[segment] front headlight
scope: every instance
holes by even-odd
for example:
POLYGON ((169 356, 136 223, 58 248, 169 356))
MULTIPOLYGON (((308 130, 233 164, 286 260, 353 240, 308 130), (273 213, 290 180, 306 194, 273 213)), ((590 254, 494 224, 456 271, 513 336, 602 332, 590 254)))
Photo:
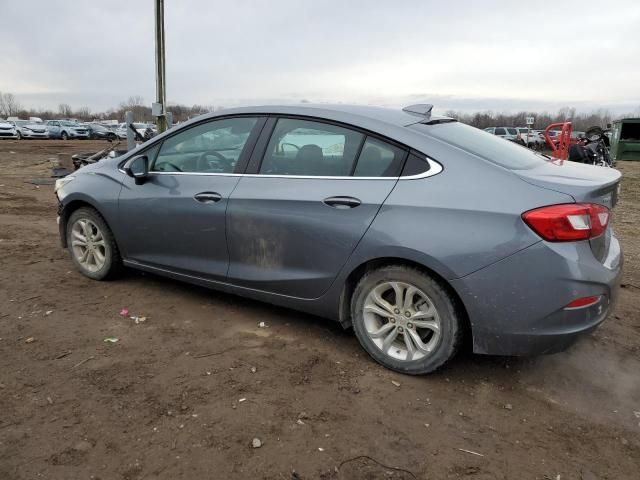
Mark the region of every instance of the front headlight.
POLYGON ((62 200, 64 196, 61 190, 65 185, 69 183, 76 178, 72 174, 67 176, 56 180, 54 188, 54 193, 57 194, 59 199, 62 200))

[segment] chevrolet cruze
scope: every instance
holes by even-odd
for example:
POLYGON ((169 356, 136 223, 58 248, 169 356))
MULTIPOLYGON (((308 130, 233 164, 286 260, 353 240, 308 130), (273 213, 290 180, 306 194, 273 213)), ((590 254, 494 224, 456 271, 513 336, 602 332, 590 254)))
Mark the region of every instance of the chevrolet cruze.
POLYGON ((361 345, 375 361, 401 373, 420 374, 434 371, 453 357, 467 335, 477 354, 528 355, 556 352, 568 347, 579 335, 591 331, 607 317, 615 299, 622 266, 621 248, 611 227, 611 212, 617 201, 620 173, 616 170, 554 160, 450 118, 431 115, 431 105, 415 105, 402 110, 349 106, 303 106, 239 108, 201 116, 158 136, 125 155, 86 166, 56 183, 61 240, 79 271, 97 281, 113 276, 125 266, 293 308, 338 321, 345 328, 352 327, 361 345))

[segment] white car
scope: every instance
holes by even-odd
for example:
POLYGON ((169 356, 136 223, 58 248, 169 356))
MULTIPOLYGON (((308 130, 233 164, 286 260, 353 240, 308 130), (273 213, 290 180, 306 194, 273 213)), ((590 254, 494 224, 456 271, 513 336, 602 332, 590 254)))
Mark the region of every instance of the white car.
POLYGON ((535 149, 541 149, 545 144, 545 140, 544 136, 540 130, 529 129, 526 127, 516 127, 520 135, 522 140, 525 144, 535 149))
POLYGON ((488 132, 495 135, 507 140, 513 141, 517 141, 518 134, 518 130, 514 127, 490 127, 483 129, 488 132))
MULTIPOLYGON (((156 127, 152 124, 142 123, 136 123, 138 122, 132 124, 137 132, 146 140, 156 135, 157 131, 156 127)), ((121 139, 127 139, 127 128, 126 123, 120 123, 115 131, 117 135, 121 139)))
POLYGON ((14 125, 7 121, 0 120, 0 139, 10 138, 11 139, 17 139, 18 137, 17 132, 14 125))
POLYGON ((15 120, 11 122, 15 127, 17 134, 18 139, 45 139, 49 138, 49 134, 46 125, 27 120, 15 120))

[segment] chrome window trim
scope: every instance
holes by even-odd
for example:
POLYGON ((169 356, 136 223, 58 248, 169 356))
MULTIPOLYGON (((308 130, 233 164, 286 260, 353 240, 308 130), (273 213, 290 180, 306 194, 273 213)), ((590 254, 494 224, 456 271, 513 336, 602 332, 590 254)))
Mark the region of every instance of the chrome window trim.
MULTIPOLYGON (((430 158, 425 156, 425 160, 429 163, 430 167, 427 171, 411 176, 375 177, 339 176, 315 176, 293 175, 246 174, 236 173, 216 173, 194 172, 172 172, 150 171, 148 175, 176 175, 199 176, 212 176, 235 177, 262 178, 302 179, 344 180, 413 180, 425 178, 436 175, 442 172, 443 168, 441 164, 430 158)), ((119 169, 123 173, 127 173, 123 170, 119 169)))

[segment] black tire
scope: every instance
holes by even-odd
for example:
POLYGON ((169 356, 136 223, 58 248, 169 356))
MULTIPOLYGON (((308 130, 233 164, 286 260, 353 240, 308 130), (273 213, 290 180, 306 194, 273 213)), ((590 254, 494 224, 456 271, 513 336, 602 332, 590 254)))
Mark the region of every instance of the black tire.
POLYGON ((117 136, 114 134, 110 134, 107 136, 107 140, 111 141, 112 142, 117 140, 117 136))
POLYGON ((437 281, 424 272, 418 269, 401 265, 390 265, 369 272, 362 277, 356 287, 351 300, 351 315, 353 327, 357 338, 364 349, 377 362, 390 369, 403 374, 418 375, 430 373, 440 368, 455 356, 462 343, 463 332, 461 315, 456 307, 457 302, 437 281), (422 358, 415 360, 402 360, 394 358, 383 352, 381 348, 376 345, 366 330, 363 310, 366 298, 374 288, 387 282, 399 282, 408 284, 416 287, 427 295, 437 311, 440 323, 440 337, 430 353, 422 358))
POLYGON ((100 214, 94 209, 90 207, 83 207, 74 211, 68 218, 66 228, 66 234, 67 246, 73 262, 78 270, 84 275, 95 280, 103 280, 116 277, 122 271, 122 266, 121 257, 114 237, 109 227, 100 214), (73 227, 76 222, 83 219, 88 220, 98 227, 104 240, 104 265, 98 271, 90 271, 82 265, 74 252, 73 242, 73 227))
POLYGON ((68 140, 68 135, 64 130, 61 134, 61 140, 65 140, 64 141, 68 140))
POLYGON ((17 140, 21 140, 23 139, 22 135, 20 131, 18 131, 16 132, 17 136, 17 140))

